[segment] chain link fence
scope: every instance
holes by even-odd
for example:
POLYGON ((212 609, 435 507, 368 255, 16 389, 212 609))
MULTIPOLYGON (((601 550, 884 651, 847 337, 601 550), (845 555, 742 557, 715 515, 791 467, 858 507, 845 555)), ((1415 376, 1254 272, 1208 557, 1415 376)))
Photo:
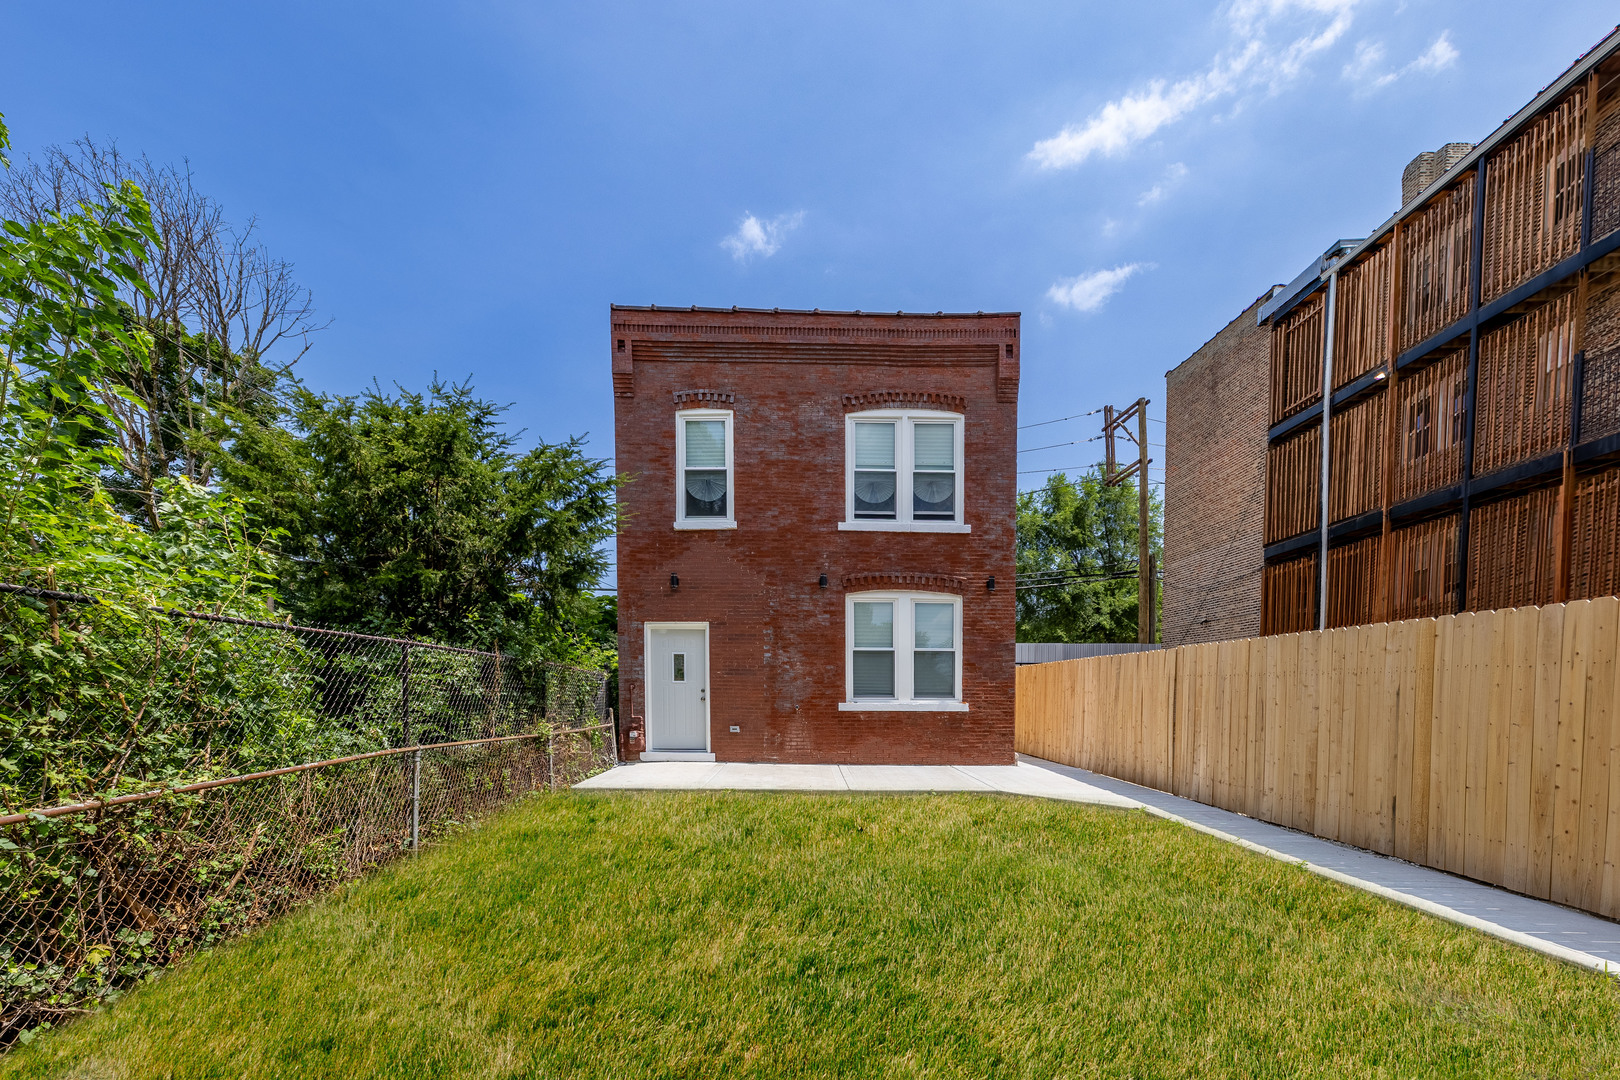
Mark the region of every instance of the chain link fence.
POLYGON ((222 941, 531 792, 566 786, 615 764, 616 744, 604 673, 442 645, 218 615, 127 609, 69 592, 0 585, 0 1049, 101 1003, 194 950, 222 941))

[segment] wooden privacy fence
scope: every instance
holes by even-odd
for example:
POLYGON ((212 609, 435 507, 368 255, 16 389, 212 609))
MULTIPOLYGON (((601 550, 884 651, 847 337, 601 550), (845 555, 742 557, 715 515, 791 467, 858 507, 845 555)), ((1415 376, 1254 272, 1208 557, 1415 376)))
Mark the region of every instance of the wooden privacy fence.
POLYGON ((1557 605, 1480 612, 1021 667, 1017 672, 1016 744, 1019 752, 1087 769, 1339 841, 1615 918, 1620 916, 1620 599, 1609 597, 1557 605))

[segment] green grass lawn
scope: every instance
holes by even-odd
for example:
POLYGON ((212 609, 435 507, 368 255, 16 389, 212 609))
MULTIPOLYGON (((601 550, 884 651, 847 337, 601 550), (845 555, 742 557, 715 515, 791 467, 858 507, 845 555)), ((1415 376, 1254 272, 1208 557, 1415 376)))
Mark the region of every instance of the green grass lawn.
POLYGON ((1337 885, 1146 814, 1013 797, 647 793, 544 796, 135 991, 111 1007, 0 1059, 1 1077, 637 1077, 641 1076, 1146 1077, 1370 1076, 1577 1077, 1620 1075, 1620 984, 1337 885))

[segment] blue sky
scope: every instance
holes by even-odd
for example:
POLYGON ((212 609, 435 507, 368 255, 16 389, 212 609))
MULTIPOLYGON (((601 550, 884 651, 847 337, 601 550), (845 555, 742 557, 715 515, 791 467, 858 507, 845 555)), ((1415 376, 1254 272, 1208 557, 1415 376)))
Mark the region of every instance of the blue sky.
MULTIPOLYGON (((197 183, 239 220, 255 214, 273 252, 292 261, 331 324, 299 368, 312 387, 351 394, 377 378, 419 388, 436 370, 513 404, 510 422, 548 440, 589 432, 592 452, 611 456, 608 303, 1024 312, 1022 423, 1034 423, 1148 395, 1162 418, 1163 376, 1271 284, 1289 279, 1336 237, 1363 235, 1396 208, 1400 170, 1417 151, 1484 136, 1614 25, 1613 5, 1573 0, 1554 5, 1426 0, 1239 0, 1235 3, 616 3, 22 3, 0 2, 0 101, 20 155, 88 133, 162 162, 189 161, 197 183)), ((1082 465, 1100 458, 1099 443, 1022 454, 1022 470, 1082 465)), ((1096 417, 1025 431, 1027 448, 1092 436, 1096 417)))

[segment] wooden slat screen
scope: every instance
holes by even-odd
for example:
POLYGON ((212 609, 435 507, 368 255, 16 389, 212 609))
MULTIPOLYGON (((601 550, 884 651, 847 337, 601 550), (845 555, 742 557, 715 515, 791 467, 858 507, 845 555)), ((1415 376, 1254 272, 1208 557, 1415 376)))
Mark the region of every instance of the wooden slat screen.
POLYGON ((1481 299, 1490 301, 1579 249, 1584 175, 1585 92, 1583 87, 1573 92, 1490 158, 1485 174, 1486 195, 1481 299))
POLYGON ((1574 354, 1576 292, 1569 292, 1480 338, 1478 384, 1476 395, 1478 415, 1474 438, 1474 473, 1479 476, 1563 446, 1569 438, 1570 400, 1574 354))
POLYGON ((1591 231, 1592 241, 1602 239, 1620 228, 1620 95, 1600 96, 1599 116, 1594 139, 1593 221, 1591 231))
POLYGON ((1271 339, 1271 423, 1276 423, 1319 400, 1321 391, 1325 297, 1320 292, 1301 305, 1273 327, 1271 339))
POLYGON ((1320 520, 1320 428, 1314 424, 1268 448, 1265 520, 1265 543, 1274 543, 1318 528, 1320 520))
POLYGON ((1381 506, 1384 444, 1384 405, 1387 394, 1378 393, 1332 415, 1330 422, 1330 456, 1329 521, 1335 522, 1377 509, 1381 506))
POLYGON ((1588 300, 1583 338, 1585 355, 1582 391, 1580 441, 1585 442, 1620 433, 1620 285, 1612 284, 1595 293, 1588 300))
POLYGON ((1620 917, 1620 705, 1620 599, 1609 597, 1541 607, 1470 613, 1019 667, 1016 675, 1015 747, 1017 751, 1146 784, 1197 801, 1613 918, 1620 917))
POLYGON ((1382 617, 1382 598, 1378 594, 1378 574, 1382 536, 1373 535, 1350 544, 1329 549, 1327 625, 1333 627, 1356 625, 1377 621, 1382 617))
POLYGON ((1612 467, 1601 472, 1581 477, 1577 483, 1573 512, 1570 596, 1574 599, 1620 594, 1620 467, 1612 467))
POLYGON ((1334 387, 1342 386, 1388 362, 1390 358, 1389 321, 1389 293, 1393 263, 1390 244, 1385 244, 1340 274, 1336 301, 1338 308, 1335 319, 1334 387))
POLYGON ((1317 554, 1313 552, 1307 555, 1269 564, 1264 567, 1262 581, 1262 635, 1291 633, 1314 628, 1316 624, 1316 607, 1315 600, 1319 576, 1317 554))
POLYGON ((1554 566, 1554 533, 1559 489, 1545 488, 1472 509, 1470 523, 1467 609, 1477 610, 1550 603, 1555 593, 1554 566))
POLYGON ((1396 503, 1459 482, 1462 474, 1464 440, 1467 427, 1467 349, 1457 349, 1436 362, 1413 373, 1402 372, 1398 386, 1399 412, 1396 418, 1399 455, 1395 464, 1392 499, 1396 503))
POLYGON ((1462 317, 1468 311, 1475 173, 1469 172, 1450 188, 1434 197, 1424 209, 1405 219, 1401 245, 1402 277, 1400 349, 1410 348, 1462 317))
POLYGON ((1423 618, 1455 613, 1457 605, 1457 547, 1460 517, 1452 515, 1392 530, 1390 559, 1393 619, 1423 618))

